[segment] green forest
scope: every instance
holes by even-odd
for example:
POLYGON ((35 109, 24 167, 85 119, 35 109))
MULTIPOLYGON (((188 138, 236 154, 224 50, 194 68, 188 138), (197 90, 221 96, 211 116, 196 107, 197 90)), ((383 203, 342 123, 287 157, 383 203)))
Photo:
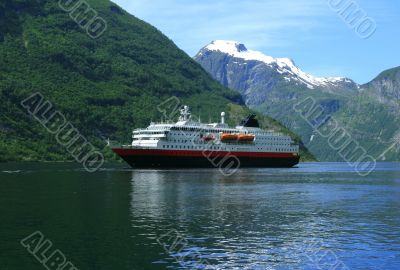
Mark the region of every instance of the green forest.
MULTIPOLYGON (((74 17, 59 6, 58 1, 43 0, 27 1, 12 0, 0 2, 0 161, 64 161, 72 159, 63 147, 58 145, 53 135, 47 132, 40 123, 30 116, 21 105, 22 101, 34 93, 40 93, 59 111, 94 145, 110 159, 117 159, 106 145, 106 139, 122 143, 130 143, 133 128, 145 127, 152 121, 161 120, 161 115, 156 106, 174 95, 183 103, 191 106, 192 112, 204 119, 217 120, 221 111, 225 111, 230 124, 235 124, 252 111, 245 107, 239 94, 222 86, 214 80, 193 60, 157 29, 129 14, 108 0, 87 1, 90 5, 107 24, 107 28, 101 36, 94 39, 76 22, 81 18, 74 17)), ((273 119, 259 115, 263 127, 289 133, 298 140, 296 136, 273 119)), ((302 159, 313 159, 302 145, 302 159)))

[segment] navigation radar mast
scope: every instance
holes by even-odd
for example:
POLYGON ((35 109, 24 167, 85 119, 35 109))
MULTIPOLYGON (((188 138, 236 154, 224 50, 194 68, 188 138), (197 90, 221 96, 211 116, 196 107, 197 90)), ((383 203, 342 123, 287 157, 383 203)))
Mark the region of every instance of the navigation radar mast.
POLYGON ((190 109, 186 104, 180 111, 180 113, 181 115, 179 120, 182 121, 186 121, 191 119, 191 114, 190 109))

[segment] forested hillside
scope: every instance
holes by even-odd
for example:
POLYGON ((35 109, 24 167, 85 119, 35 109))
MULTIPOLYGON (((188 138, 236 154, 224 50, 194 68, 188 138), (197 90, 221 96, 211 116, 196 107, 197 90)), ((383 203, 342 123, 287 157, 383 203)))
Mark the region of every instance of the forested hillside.
MULTIPOLYGON (((106 23, 107 27, 103 34, 93 39, 77 22, 80 18, 60 7, 58 1, 43 0, 29 1, 12 0, 0 2, 0 160, 61 160, 72 159, 48 132, 21 107, 21 102, 35 92, 39 92, 77 128, 81 134, 97 147, 107 153, 108 157, 114 157, 106 147, 105 139, 127 143, 131 141, 131 132, 133 128, 147 126, 151 120, 159 120, 161 115, 156 106, 172 96, 178 97, 182 102, 191 106, 194 114, 201 114, 204 120, 212 116, 215 121, 221 111, 226 111, 230 120, 235 119, 233 108, 240 107, 243 103, 239 94, 222 86, 208 75, 203 69, 157 29, 127 13, 118 6, 107 0, 97 0, 87 1, 90 5, 106 23)), ((266 126, 283 129, 281 125, 269 118, 264 118, 263 122, 266 126)), ((247 109, 241 108, 243 114, 247 109)))

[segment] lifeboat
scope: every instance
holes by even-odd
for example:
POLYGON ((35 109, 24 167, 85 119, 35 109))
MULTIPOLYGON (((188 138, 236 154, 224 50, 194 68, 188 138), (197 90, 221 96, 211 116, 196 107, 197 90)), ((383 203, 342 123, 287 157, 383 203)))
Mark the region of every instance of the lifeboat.
POLYGON ((203 137, 204 142, 205 141, 211 141, 215 139, 215 137, 213 135, 209 134, 203 137))
POLYGON ((239 134, 238 137, 239 142, 253 142, 255 139, 255 135, 251 134, 239 134))
POLYGON ((221 133, 220 139, 221 137, 221 141, 237 141, 238 139, 238 135, 236 134, 231 134, 223 133, 222 135, 221 133))

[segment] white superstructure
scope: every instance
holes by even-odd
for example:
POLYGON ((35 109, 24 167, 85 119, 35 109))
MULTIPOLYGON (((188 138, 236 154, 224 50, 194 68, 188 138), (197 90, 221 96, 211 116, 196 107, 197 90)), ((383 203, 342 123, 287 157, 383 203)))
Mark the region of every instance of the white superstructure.
POLYGON ((225 122, 225 113, 221 113, 221 119, 220 123, 214 123, 204 124, 197 121, 193 120, 188 106, 185 106, 180 112, 181 115, 178 122, 174 123, 151 123, 150 126, 144 129, 138 129, 133 131, 133 141, 130 147, 140 149, 178 150, 187 151, 204 150, 217 151, 244 152, 249 152, 290 153, 298 154, 299 150, 299 146, 289 136, 271 131, 266 131, 259 128, 257 120, 247 119, 253 122, 253 126, 245 124, 231 129, 225 122), (225 139, 236 136, 238 139, 225 139))

